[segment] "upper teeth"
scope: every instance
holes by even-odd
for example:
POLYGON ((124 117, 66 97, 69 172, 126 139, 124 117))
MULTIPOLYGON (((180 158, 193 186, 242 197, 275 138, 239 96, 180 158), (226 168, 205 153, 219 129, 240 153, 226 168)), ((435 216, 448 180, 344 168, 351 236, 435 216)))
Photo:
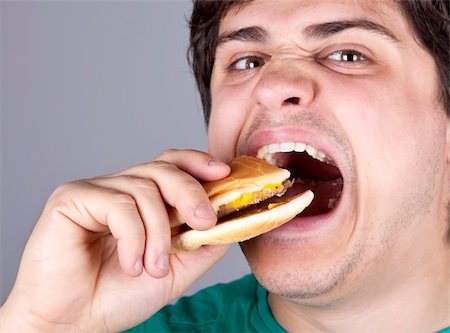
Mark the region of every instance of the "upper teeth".
POLYGON ((264 159, 271 164, 275 166, 275 161, 273 157, 273 154, 281 152, 306 152, 312 157, 322 162, 328 163, 332 164, 332 160, 323 152, 318 150, 310 145, 300 142, 282 142, 278 143, 274 143, 262 146, 258 149, 257 154, 257 158, 264 159))

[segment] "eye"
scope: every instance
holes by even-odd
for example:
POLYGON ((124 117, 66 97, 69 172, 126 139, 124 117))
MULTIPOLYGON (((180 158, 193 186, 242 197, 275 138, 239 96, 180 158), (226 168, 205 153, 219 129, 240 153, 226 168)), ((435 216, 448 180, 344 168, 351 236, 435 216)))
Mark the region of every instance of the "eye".
POLYGON ((339 50, 332 53, 328 56, 328 59, 339 62, 340 63, 354 63, 363 62, 367 60, 367 57, 363 54, 357 51, 353 50, 339 50))
POLYGON ((238 59, 231 64, 230 67, 231 70, 242 70, 253 69, 264 65, 265 64, 265 60, 261 57, 257 56, 246 56, 238 59))

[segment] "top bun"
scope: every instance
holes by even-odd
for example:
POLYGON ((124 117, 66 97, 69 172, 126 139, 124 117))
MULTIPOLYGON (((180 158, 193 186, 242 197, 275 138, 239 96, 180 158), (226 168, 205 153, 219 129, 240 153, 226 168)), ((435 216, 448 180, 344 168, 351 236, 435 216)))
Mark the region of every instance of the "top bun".
POLYGON ((220 180, 202 184, 211 202, 213 208, 218 215, 220 217, 267 199, 276 195, 280 195, 284 193, 287 185, 286 182, 290 176, 290 171, 273 166, 264 160, 248 156, 239 156, 230 162, 231 171, 229 176, 220 180))

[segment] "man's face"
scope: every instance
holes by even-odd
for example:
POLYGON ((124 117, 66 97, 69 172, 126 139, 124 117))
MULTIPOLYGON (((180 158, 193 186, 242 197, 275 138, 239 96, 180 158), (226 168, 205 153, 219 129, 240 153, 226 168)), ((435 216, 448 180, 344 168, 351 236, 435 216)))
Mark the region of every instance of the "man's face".
POLYGON ((209 149, 218 158, 229 161, 236 155, 261 155, 292 170, 295 177, 305 180, 296 186, 297 191, 311 186, 315 194, 315 207, 305 216, 300 216, 282 227, 242 244, 242 248, 257 278, 272 292, 291 298, 313 299, 317 302, 328 302, 348 294, 350 288, 356 292, 368 286, 373 289, 385 287, 391 275, 396 275, 397 281, 411 272, 404 265, 420 264, 431 254, 427 239, 440 239, 446 221, 443 194, 445 184, 447 120, 441 106, 436 102, 437 86, 434 61, 417 43, 396 6, 389 1, 329 1, 293 0, 271 1, 255 0, 236 10, 231 10, 221 22, 218 45, 211 83, 212 110, 209 128, 209 149), (279 144, 270 146, 276 153, 267 154, 268 144, 279 144), (277 153, 285 148, 288 152, 277 153))

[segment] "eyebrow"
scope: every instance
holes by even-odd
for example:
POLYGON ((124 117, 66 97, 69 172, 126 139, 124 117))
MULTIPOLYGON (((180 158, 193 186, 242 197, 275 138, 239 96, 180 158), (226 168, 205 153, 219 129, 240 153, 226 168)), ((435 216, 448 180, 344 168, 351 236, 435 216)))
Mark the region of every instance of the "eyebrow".
MULTIPOLYGON (((307 38, 318 39, 325 39, 345 31, 353 29, 360 29, 375 33, 392 41, 397 42, 399 41, 395 34, 385 27, 374 22, 364 19, 357 19, 355 20, 343 20, 314 24, 307 26, 303 31, 307 38)), ((216 47, 230 41, 236 41, 264 43, 270 39, 267 30, 257 26, 252 26, 236 30, 219 34, 217 41, 216 47)))
POLYGON ((216 44, 216 48, 217 47, 227 42, 232 41, 246 41, 262 43, 266 42, 270 39, 267 31, 260 27, 256 26, 252 26, 233 31, 222 33, 224 34, 219 34, 216 44))
POLYGON ((344 20, 322 23, 317 24, 313 24, 305 28, 304 31, 307 37, 312 38, 323 39, 342 32, 346 30, 355 29, 355 28, 364 30, 376 33, 391 40, 395 42, 399 41, 397 37, 390 30, 383 26, 374 22, 364 19, 358 19, 354 20, 344 20))

